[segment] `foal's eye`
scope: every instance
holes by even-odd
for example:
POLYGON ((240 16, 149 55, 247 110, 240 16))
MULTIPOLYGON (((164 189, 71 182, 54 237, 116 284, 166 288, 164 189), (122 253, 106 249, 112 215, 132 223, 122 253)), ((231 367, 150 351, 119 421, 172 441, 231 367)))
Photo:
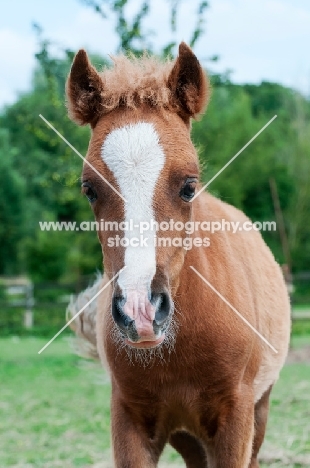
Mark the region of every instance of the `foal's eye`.
POLYGON ((82 192, 85 194, 91 204, 92 203, 97 199, 97 193, 89 182, 83 182, 82 185, 82 192))
POLYGON ((196 178, 188 178, 185 182, 185 183, 181 189, 180 194, 179 194, 182 199, 183 200, 187 202, 191 200, 194 197, 195 193, 196 186, 197 180, 196 178))

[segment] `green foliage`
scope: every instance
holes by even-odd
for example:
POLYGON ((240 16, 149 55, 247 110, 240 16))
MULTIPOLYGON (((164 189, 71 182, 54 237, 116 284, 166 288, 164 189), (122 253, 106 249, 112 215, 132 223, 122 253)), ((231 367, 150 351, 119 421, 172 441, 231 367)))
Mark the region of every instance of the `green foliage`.
MULTIPOLYGON (((155 0, 145 0, 141 1, 137 12, 132 19, 128 17, 126 8, 130 2, 127 0, 80 0, 86 5, 92 8, 105 20, 111 20, 111 16, 115 17, 116 25, 116 32, 119 39, 118 52, 130 52, 135 55, 139 56, 146 52, 150 52, 154 51, 154 45, 148 38, 155 35, 154 31, 147 31, 144 27, 144 21, 151 9, 151 7, 155 0)), ((205 17, 205 12, 208 6, 208 2, 204 0, 193 0, 193 3, 197 3, 197 8, 196 23, 189 42, 190 46, 194 47, 204 31, 205 17)), ((171 7, 171 13, 170 22, 171 32, 175 33, 177 29, 177 21, 178 11, 182 0, 169 0, 171 7)), ((171 41, 162 49, 162 56, 171 56, 173 48, 177 45, 175 41, 171 41)))
MULTIPOLYGON (((293 258, 292 265, 295 271, 309 269, 310 259, 309 250, 310 246, 309 223, 304 223, 310 210, 309 175, 310 173, 310 145, 309 118, 310 103, 296 92, 277 84, 263 82, 261 85, 250 85, 238 86, 226 81, 220 81, 216 75, 210 105, 204 117, 193 125, 193 139, 199 148, 202 167, 202 179, 206 183, 277 113, 277 119, 240 154, 208 188, 215 195, 241 209, 254 221, 270 221, 275 220, 274 208, 270 188, 270 178, 275 179, 293 258), (296 109, 301 106, 303 110, 302 116, 296 109), (303 242, 298 242, 298 236, 303 237, 303 242), (296 204, 300 204, 300 210, 296 211, 296 204)), ((278 232, 264 232, 263 235, 279 262, 285 262, 278 232)))
MULTIPOLYGON (((0 337, 17 336, 23 337, 26 336, 34 336, 51 338, 65 325, 65 317, 64 312, 67 305, 62 303, 52 306, 49 304, 44 308, 36 308, 34 312, 34 326, 30 329, 26 329, 23 324, 24 316, 24 310, 21 308, 9 308, 4 305, 1 309, 0 322, 0 337)), ((63 333, 66 335, 70 334, 70 329, 66 328, 63 333)))
MULTIPOLYGON (((85 244, 93 251, 98 244, 95 232, 40 232, 39 221, 78 221, 94 219, 86 201, 81 195, 79 179, 82 167, 80 158, 39 118, 39 112, 60 131, 82 154, 86 153, 90 133, 88 127, 79 128, 68 119, 65 103, 65 81, 71 65, 71 54, 66 50, 64 59, 54 58, 49 53, 50 44, 46 41, 41 40, 39 53, 37 54, 38 66, 34 74, 32 91, 24 95, 14 104, 6 108, 0 118, 0 126, 5 129, 0 141, 0 166, 7 175, 1 186, 0 215, 4 221, 0 226, 1 249, 3 245, 4 253, 0 258, 0 274, 24 270, 35 280, 55 280, 65 275, 75 278, 101 268, 100 254, 85 258, 85 244)), ((96 56, 93 60, 103 62, 96 56)))
POLYGON ((16 247, 22 238, 25 225, 25 218, 24 214, 25 202, 25 182, 18 169, 18 150, 12 146, 9 141, 9 132, 4 129, 0 129, 0 172, 1 176, 0 193, 0 272, 7 274, 13 274, 17 272, 20 265, 19 264, 18 252, 16 247))
MULTIPOLYGON (((42 37, 41 27, 35 26, 38 35, 39 47, 32 89, 0 113, 0 169, 3 177, 0 189, 0 274, 27 273, 36 281, 49 280, 77 280, 80 276, 90 274, 101 267, 101 253, 95 232, 40 232, 38 221, 74 221, 93 220, 87 201, 80 195, 81 160, 39 117, 39 112, 60 131, 82 154, 86 154, 90 133, 87 127, 78 127, 68 119, 65 101, 65 83, 74 52, 64 48, 55 58, 50 52, 51 43, 42 37)), ((291 249, 292 265, 295 271, 310 269, 310 224, 307 220, 310 212, 310 102, 294 91, 275 83, 264 82, 259 85, 232 85, 228 73, 219 75, 210 73, 213 86, 213 92, 208 111, 199 122, 193 124, 193 140, 199 148, 202 170, 202 180, 207 183, 276 113, 279 117, 210 185, 209 190, 224 200, 244 210, 253 221, 270 221, 276 219, 270 191, 270 178, 275 180, 291 249)), ((125 12, 130 0, 90 1, 83 0, 105 19, 114 13, 120 40, 119 50, 129 50, 138 55, 145 49, 153 50, 153 45, 146 42, 150 36, 144 28, 144 21, 151 7, 151 0, 142 2, 135 16, 130 20, 125 12)), ((265 232, 264 236, 278 260, 284 262, 279 232, 265 232)), ((207 2, 198 1, 196 29, 193 33, 193 44, 202 32, 207 2)), ((171 29, 175 31, 180 0, 171 0, 171 29)), ((175 43, 171 42, 164 47, 161 55, 170 55, 175 43)), ((108 63, 96 55, 92 60, 98 67, 108 63)))
MULTIPOLYGON (((0 336, 38 336, 52 338, 64 325, 66 321, 65 316, 65 311, 71 296, 79 293, 93 283, 97 276, 98 272, 92 271, 91 275, 84 276, 78 281, 72 277, 62 281, 48 281, 42 282, 40 273, 35 272, 35 278, 40 277, 40 283, 35 284, 33 290, 33 303, 31 307, 33 318, 33 326, 30 328, 25 328, 24 323, 24 317, 26 306, 26 297, 25 293, 15 294, 8 294, 7 286, 0 283, 0 336)), ((57 258, 46 258, 45 262, 50 275, 53 271, 53 267, 56 269, 63 268, 63 263, 57 266, 57 258)), ((67 334, 71 332, 68 326, 63 333, 67 334)), ((42 257, 47 256, 47 252, 43 249, 42 257)))
POLYGON ((196 26, 192 34, 192 36, 189 42, 190 47, 194 48, 195 45, 198 40, 203 33, 204 31, 203 27, 205 23, 204 13, 208 6, 208 2, 207 1, 203 1, 199 3, 199 4, 197 12, 197 21, 196 26))
POLYGON ((35 282, 43 278, 46 280, 56 280, 62 276, 65 273, 67 260, 67 252, 70 241, 70 233, 61 233, 53 231, 48 232, 38 230, 34 238, 33 239, 29 239, 27 247, 27 260, 28 272, 35 282))
MULTIPOLYGON (((293 321, 292 326, 292 335, 295 336, 307 336, 308 338, 308 344, 310 341, 310 320, 305 320, 299 320, 293 321)), ((310 306, 309 309, 310 311, 310 306)))

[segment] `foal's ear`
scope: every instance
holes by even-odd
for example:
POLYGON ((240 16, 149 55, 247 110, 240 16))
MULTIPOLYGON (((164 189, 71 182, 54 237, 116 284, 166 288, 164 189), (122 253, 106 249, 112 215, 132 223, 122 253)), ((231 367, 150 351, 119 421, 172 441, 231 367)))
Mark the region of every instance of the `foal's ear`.
POLYGON ((181 116, 186 119, 197 117, 204 109, 207 103, 208 95, 208 82, 205 74, 197 58, 189 47, 183 42, 179 45, 179 54, 168 79, 168 84, 173 96, 181 110, 181 116))
POLYGON ((97 71, 91 64, 85 50, 81 49, 76 55, 73 61, 72 67, 66 83, 67 105, 70 118, 79 124, 84 125, 89 123, 93 126, 95 125, 100 115, 102 98, 101 97, 101 93, 103 89, 103 83, 97 71))

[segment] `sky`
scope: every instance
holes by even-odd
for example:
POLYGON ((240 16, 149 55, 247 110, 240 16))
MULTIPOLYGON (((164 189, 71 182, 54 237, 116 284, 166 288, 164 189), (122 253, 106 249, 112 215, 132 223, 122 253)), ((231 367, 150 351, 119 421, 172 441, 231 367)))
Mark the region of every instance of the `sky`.
MULTIPOLYGON (((202 63, 218 72, 231 71, 231 81, 238 83, 259 83, 263 80, 274 81, 298 89, 306 96, 310 96, 310 0, 210 0, 206 15, 205 32, 195 47, 195 53, 202 63), (217 64, 208 62, 208 56, 219 55, 220 59, 217 64)), ((77 50, 83 46, 89 52, 93 52, 103 55, 115 53, 118 42, 114 29, 113 17, 105 21, 89 7, 85 6, 81 0, 0 0, 0 106, 14 102, 20 93, 30 89, 32 72, 35 66, 34 54, 38 49, 37 39, 32 26, 34 22, 40 24, 44 31, 44 37, 52 40, 62 46, 77 50)), ((152 31, 152 42, 158 50, 171 40, 188 41, 194 28, 196 0, 183 0, 179 11, 177 31, 173 36, 169 29, 169 0, 151 0, 151 12, 145 24, 146 30, 152 31)), ((134 14, 143 0, 130 0, 127 13, 134 14)))

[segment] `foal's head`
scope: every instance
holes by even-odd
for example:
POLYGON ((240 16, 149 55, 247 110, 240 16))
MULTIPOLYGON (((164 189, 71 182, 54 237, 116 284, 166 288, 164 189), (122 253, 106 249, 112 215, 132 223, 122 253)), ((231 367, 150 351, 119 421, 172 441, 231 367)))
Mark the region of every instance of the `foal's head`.
POLYGON ((132 347, 143 348, 154 348, 164 341, 173 313, 173 294, 178 285, 178 279, 186 252, 181 242, 187 234, 176 230, 170 221, 185 223, 191 219, 191 199, 194 195, 199 174, 198 159, 190 138, 190 120, 203 111, 207 96, 207 81, 198 60, 188 46, 182 42, 179 48, 179 55, 174 63, 163 63, 151 58, 131 59, 120 57, 114 59, 114 67, 99 74, 90 63, 84 50, 80 50, 74 60, 67 84, 68 107, 71 117, 80 124, 91 124, 92 134, 86 159, 92 167, 84 165, 82 179, 83 191, 89 200, 97 221, 103 224, 99 236, 104 256, 105 271, 110 278, 125 267, 118 276, 112 300, 112 315, 126 343, 132 347), (178 242, 170 242, 176 237, 180 238, 178 242))

